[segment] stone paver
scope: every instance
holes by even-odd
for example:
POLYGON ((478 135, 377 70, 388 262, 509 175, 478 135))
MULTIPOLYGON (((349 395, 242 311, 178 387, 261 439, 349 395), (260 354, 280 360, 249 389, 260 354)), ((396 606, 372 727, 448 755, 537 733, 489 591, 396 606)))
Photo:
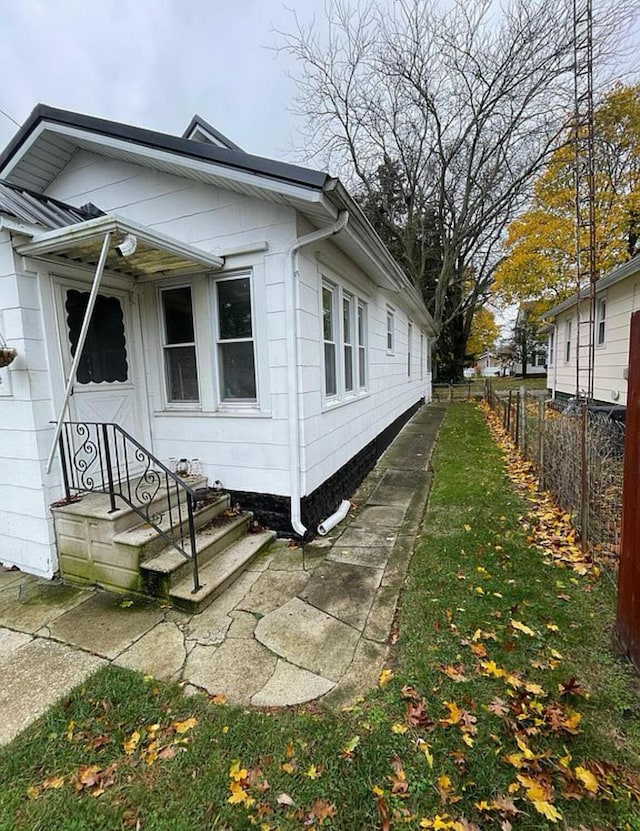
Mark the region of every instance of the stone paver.
POLYGON ((14 651, 32 640, 32 636, 28 634, 14 631, 9 629, 0 628, 0 661, 14 651))
POLYGON ((383 570, 341 562, 326 562, 317 569, 305 588, 299 595, 302 600, 357 629, 362 630, 378 587, 383 575, 383 570))
POLYGON ((0 660, 0 744, 5 744, 41 715, 54 703, 106 662, 95 656, 75 650, 68 646, 46 639, 36 638, 0 660))
POLYGON ((378 547, 391 551, 395 542, 396 536, 393 530, 385 527, 367 526, 359 516, 357 521, 351 525, 341 534, 336 543, 337 547, 347 547, 351 546, 366 547, 378 547))
POLYGON ((49 628, 53 638, 79 647, 102 657, 113 659, 163 619, 163 612, 155 606, 135 602, 129 606, 118 596, 99 593, 88 599, 81 605, 57 618, 49 628))
POLYGON ((22 582, 6 588, 0 595, 0 625, 20 631, 33 634, 66 612, 93 596, 93 592, 62 585, 61 583, 35 580, 22 582))
POLYGON ((362 638, 357 646, 353 661, 337 685, 323 700, 328 706, 338 709, 352 702, 357 698, 364 695, 377 685, 387 654, 387 645, 362 638))
POLYGON ((157 625, 134 643, 117 658, 115 663, 126 668, 133 669, 163 680, 178 680, 186 657, 186 651, 184 635, 177 625, 172 622, 164 622, 157 625))
POLYGON ((309 573, 300 570, 290 571, 277 571, 270 569, 260 575, 259 579, 254 584, 249 592, 239 604, 237 608, 264 615, 268 613, 296 595, 305 587, 310 577, 309 573))
POLYGON ((251 697, 264 687, 274 672, 277 658, 253 639, 228 639, 219 647, 196 646, 188 656, 183 675, 194 685, 205 689, 211 694, 223 693, 231 704, 250 705, 251 697))
POLYGON ((300 668, 282 660, 278 660, 275 671, 265 686, 252 697, 251 702, 252 706, 267 707, 279 707, 300 704, 319 698, 329 692, 336 684, 320 676, 300 668))
POLYGON ((357 547, 355 546, 343 547, 339 540, 327 556, 329 562, 338 562, 358 566, 362 566, 377 569, 383 569, 386 567, 391 551, 390 549, 381 547, 357 547))
POLYGON ((356 646, 360 636, 359 632, 355 629, 297 598, 295 598, 267 615, 259 621, 255 631, 255 637, 271 651, 289 662, 336 682, 340 679, 352 661, 356 646))

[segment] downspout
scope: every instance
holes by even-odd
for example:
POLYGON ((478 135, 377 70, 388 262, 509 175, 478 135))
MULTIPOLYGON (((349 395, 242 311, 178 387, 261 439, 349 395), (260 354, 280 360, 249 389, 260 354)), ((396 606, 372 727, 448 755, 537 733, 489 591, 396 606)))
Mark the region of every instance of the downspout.
POLYGON ((336 222, 327 227, 299 237, 292 242, 287 253, 287 276, 286 299, 287 333, 287 351, 289 438, 289 455, 291 502, 290 518, 293 529, 299 536, 304 537, 307 531, 301 520, 301 499, 300 426, 301 408, 299 398, 300 385, 298 363, 298 290, 299 278, 298 253, 301 248, 340 233, 347 226, 349 215, 347 210, 340 212, 336 222))
POLYGON ((82 354, 101 280, 108 253, 111 236, 111 232, 107 232, 105 235, 90 294, 69 375, 62 404, 56 424, 53 440, 47 461, 46 472, 50 472, 53 460, 62 428, 63 421, 73 387, 77 370, 82 354))

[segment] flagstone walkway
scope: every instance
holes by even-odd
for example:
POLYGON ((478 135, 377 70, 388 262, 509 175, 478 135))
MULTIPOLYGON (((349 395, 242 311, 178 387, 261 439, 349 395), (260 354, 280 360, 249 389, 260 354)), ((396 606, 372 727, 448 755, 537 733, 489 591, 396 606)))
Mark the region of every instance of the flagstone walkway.
POLYGON ((406 425, 352 498, 355 510, 331 534, 299 549, 279 540, 202 613, 193 615, 96 591, 79 590, 10 570, 0 570, 0 744, 7 742, 69 690, 106 662, 148 673, 160 679, 183 682, 187 693, 200 690, 225 696, 230 703, 263 707, 283 707, 320 699, 329 707, 339 707, 375 686, 386 657, 394 615, 428 497, 431 482, 430 457, 446 406, 437 403, 424 406, 406 425))

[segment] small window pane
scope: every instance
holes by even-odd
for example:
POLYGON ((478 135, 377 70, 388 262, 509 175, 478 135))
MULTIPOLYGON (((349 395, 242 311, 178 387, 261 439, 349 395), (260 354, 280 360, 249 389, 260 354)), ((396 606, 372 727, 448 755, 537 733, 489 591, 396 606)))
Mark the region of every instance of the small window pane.
MULTIPOLYGON (((80 384, 126 381, 128 377, 128 366, 122 307, 118 298, 97 295, 85 342, 76 375, 76 381, 80 384)), ((71 356, 75 355, 85 313, 88 305, 89 293, 69 289, 66 296, 66 306, 71 356)))
POLYGON ((345 390, 349 392, 353 391, 353 347, 345 344, 344 348, 345 372, 345 390))
POLYGON ((166 344, 194 343, 194 333, 191 294, 191 289, 189 286, 165 290, 162 293, 164 308, 166 340, 166 344))
POLYGON ((335 344, 331 343, 325 342, 324 347, 325 369, 325 392, 327 396, 336 395, 337 390, 336 375, 336 361, 335 344))
POLYGON ((221 396, 223 400, 237 399, 248 400, 256 400, 256 392, 255 369, 253 347, 253 341, 241 342, 219 343, 221 370, 221 396))
POLYGON ((217 282, 220 335, 221 340, 245 338, 252 338, 251 298, 249 277, 229 280, 222 280, 217 282))
POLYGON ((168 397, 170 402, 191 401, 197 401, 199 397, 195 350, 195 346, 179 346, 165 349, 165 355, 167 379, 168 397))
POLYGON ((323 304, 323 331, 325 340, 333 341, 333 292, 324 286, 322 290, 323 304))
POLYGON ((362 390, 366 385, 366 358, 365 351, 364 347, 359 347, 359 385, 362 390))

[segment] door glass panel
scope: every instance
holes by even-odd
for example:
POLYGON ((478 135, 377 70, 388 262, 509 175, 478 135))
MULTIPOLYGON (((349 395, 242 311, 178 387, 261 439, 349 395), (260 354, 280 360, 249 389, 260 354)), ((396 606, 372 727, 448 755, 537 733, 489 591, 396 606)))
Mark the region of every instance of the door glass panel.
MULTIPOLYGON (((118 298, 98 294, 76 375, 77 382, 81 384, 127 381, 128 376, 128 367, 123 315, 121 304, 118 298)), ((71 355, 75 356, 80 333, 90 294, 71 289, 67 291, 65 304, 71 355)))

